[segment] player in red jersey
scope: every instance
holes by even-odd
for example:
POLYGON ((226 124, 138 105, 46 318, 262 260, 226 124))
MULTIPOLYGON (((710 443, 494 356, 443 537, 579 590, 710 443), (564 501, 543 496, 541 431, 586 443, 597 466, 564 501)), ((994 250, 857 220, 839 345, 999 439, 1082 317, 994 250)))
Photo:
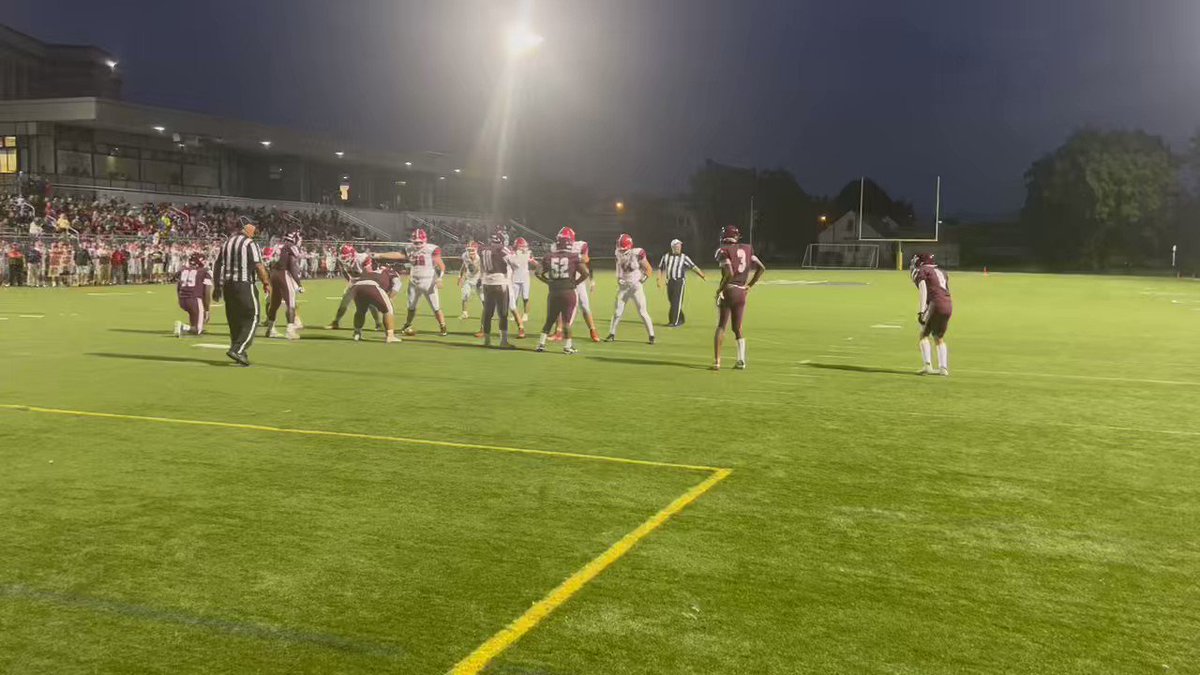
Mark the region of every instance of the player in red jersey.
POLYGON ((731 323, 737 343, 737 355, 736 369, 746 369, 746 344, 742 330, 747 295, 765 271, 765 266, 754 254, 751 245, 739 243, 741 233, 736 226, 726 226, 723 231, 721 245, 716 253, 716 260, 720 266, 722 274, 717 293, 717 305, 719 309, 719 319, 714 338, 714 370, 720 370, 722 348, 726 327, 731 323), (751 277, 750 269, 755 270, 751 277))
POLYGON ((174 324, 174 333, 177 338, 185 334, 194 335, 201 335, 208 320, 214 284, 211 274, 207 268, 204 254, 194 252, 190 257, 187 266, 179 272, 177 280, 177 295, 179 307, 188 314, 189 320, 187 326, 178 320, 174 324))
POLYGON ((298 331, 300 326, 297 314, 297 295, 303 293, 303 288, 300 282, 300 261, 302 254, 300 247, 302 241, 301 232, 297 230, 287 234, 283 243, 276 247, 276 256, 270 267, 271 288, 267 313, 267 338, 279 337, 275 327, 278 310, 282 304, 285 308, 286 323, 286 336, 290 341, 299 339, 298 331))
POLYGON ((547 317, 540 335, 537 351, 544 352, 550 331, 561 321, 564 333, 564 354, 573 354, 577 351, 574 347, 571 331, 575 313, 578 306, 578 296, 576 290, 589 276, 588 268, 583 263, 579 254, 573 248, 573 238, 559 234, 555 247, 540 263, 534 261, 537 278, 548 285, 547 317))
POLYGON ((368 310, 373 309, 383 314, 383 323, 386 330, 385 343, 397 343, 402 341, 395 334, 395 316, 392 299, 402 286, 400 275, 390 267, 383 267, 377 271, 367 272, 353 283, 351 293, 356 309, 354 319, 354 329, 353 340, 362 341, 362 331, 368 310))
POLYGON ((922 328, 919 341, 923 364, 920 374, 925 375, 936 373, 945 376, 949 376, 948 361, 948 348, 944 339, 952 313, 952 305, 947 274, 937 266, 932 254, 920 253, 911 258, 910 269, 911 277, 919 292, 919 302, 917 319, 922 328), (935 371, 932 364, 932 348, 930 337, 936 343, 939 365, 939 369, 935 371))

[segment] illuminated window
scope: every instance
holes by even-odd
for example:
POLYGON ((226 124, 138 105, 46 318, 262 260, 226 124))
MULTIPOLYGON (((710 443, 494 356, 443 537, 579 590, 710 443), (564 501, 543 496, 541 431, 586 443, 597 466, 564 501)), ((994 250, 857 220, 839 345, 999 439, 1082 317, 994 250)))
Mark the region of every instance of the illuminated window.
POLYGON ((17 144, 17 140, 15 136, 5 136, 0 143, 0 147, 11 148, 15 148, 17 144))
POLYGON ((5 148, 0 150, 0 174, 10 174, 17 173, 17 152, 15 148, 5 148))

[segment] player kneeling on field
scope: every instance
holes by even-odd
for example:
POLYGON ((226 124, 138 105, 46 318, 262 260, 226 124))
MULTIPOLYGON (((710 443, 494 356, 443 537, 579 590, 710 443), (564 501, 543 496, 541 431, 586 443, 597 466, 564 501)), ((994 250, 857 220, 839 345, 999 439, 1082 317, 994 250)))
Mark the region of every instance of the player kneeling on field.
POLYGON ((918 321, 922 328, 919 343, 923 364, 920 374, 924 375, 933 374, 931 336, 936 343, 939 365, 938 373, 948 377, 948 348, 944 341, 952 311, 952 305, 947 276, 945 272, 938 268, 932 254, 920 253, 911 258, 910 269, 911 277, 919 292, 918 321))
POLYGON ((201 335, 209 318, 213 287, 214 287, 212 276, 206 266, 206 259, 202 253, 193 253, 189 259, 188 265, 179 272, 177 282, 178 305, 188 314, 189 320, 187 325, 177 320, 174 325, 174 333, 177 338, 185 334, 201 335))
POLYGON ((564 354, 576 353, 572 337, 572 325, 578 304, 578 296, 576 290, 590 276, 587 266, 582 262, 580 254, 573 250, 573 238, 560 233, 557 239, 555 248, 538 264, 535 260, 536 277, 548 285, 547 317, 540 335, 537 351, 544 352, 549 333, 561 319, 564 338, 564 354))
POLYGON ((361 342, 363 328, 368 311, 374 309, 382 314, 386 335, 385 343, 397 343, 402 341, 395 334, 395 314, 391 298, 398 292, 402 284, 399 273, 389 267, 384 267, 377 271, 366 273, 354 283, 351 291, 355 305, 354 328, 353 340, 361 342))

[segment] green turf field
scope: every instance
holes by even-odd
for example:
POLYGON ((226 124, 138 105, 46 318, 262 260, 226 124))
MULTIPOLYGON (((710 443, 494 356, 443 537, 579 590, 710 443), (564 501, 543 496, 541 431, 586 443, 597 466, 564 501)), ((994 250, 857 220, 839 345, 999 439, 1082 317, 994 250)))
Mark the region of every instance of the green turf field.
MULTIPOLYGON (((399 345, 351 342, 349 331, 324 331, 343 287, 338 282, 312 282, 302 299, 303 341, 258 340, 249 370, 232 367, 216 345, 227 340, 219 307, 210 337, 175 339, 167 334, 178 313, 171 288, 0 289, 0 404, 115 414, 110 418, 0 407, 0 673, 384 673, 445 673, 522 615, 523 636, 488 652, 493 673, 1200 673, 1200 358, 1200 284, 1167 279, 952 274, 951 378, 916 378, 915 291, 904 272, 770 272, 749 301, 749 371, 711 373, 712 286, 689 282, 687 327, 660 330, 653 348, 628 312, 617 344, 580 344, 581 353, 502 352, 475 347, 476 322, 453 319, 447 339, 426 332, 399 345), (549 596, 562 604, 548 614, 525 612, 549 596), (142 419, 137 416, 226 423, 220 426, 142 419), (589 566, 599 575, 558 587, 589 566), (617 463, 569 453, 649 461, 617 463)), ((603 276, 592 303, 606 324, 614 283, 603 276)), ((656 290, 650 296, 655 321, 665 323, 665 299, 656 290)), ((540 287, 532 318, 542 319, 540 287)))

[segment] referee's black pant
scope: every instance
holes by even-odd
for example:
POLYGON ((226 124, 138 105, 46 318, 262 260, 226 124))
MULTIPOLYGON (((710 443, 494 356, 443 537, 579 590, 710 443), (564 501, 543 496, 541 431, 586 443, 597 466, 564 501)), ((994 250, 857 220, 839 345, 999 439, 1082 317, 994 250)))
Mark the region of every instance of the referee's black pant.
POLYGON ((259 292, 255 283, 226 281, 223 286, 225 312, 230 331, 231 351, 244 355, 253 342, 260 312, 260 303, 259 292))
POLYGON ((685 278, 667 280, 667 291, 670 304, 669 325, 683 325, 685 318, 683 311, 683 304, 685 284, 685 278))

